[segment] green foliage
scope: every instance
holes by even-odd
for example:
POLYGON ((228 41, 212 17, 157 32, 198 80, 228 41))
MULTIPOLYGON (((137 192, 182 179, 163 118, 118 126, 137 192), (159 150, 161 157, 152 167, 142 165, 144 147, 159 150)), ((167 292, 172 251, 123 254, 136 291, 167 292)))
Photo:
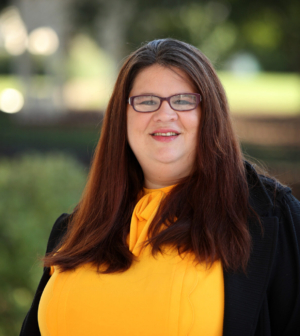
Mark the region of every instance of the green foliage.
POLYGON ((25 315, 29 308, 36 288, 42 272, 42 264, 38 259, 44 255, 49 234, 55 220, 62 212, 71 212, 80 198, 86 179, 86 172, 84 167, 71 157, 61 153, 54 153, 46 155, 27 154, 15 159, 1 159, 0 164, 0 300, 0 335, 11 336, 18 335, 25 315))
POLYGON ((120 0, 112 0, 108 2, 103 0, 71 0, 70 7, 74 31, 88 31, 104 45, 104 41, 110 40, 108 52, 114 35, 118 37, 117 42, 124 41, 124 56, 141 45, 141 43, 157 38, 165 38, 170 37, 180 39, 199 47, 221 70, 229 57, 238 52, 249 52, 256 57, 264 70, 273 72, 282 71, 287 72, 300 70, 299 59, 300 43, 300 0, 279 0, 275 1, 267 0, 238 1, 234 0, 186 0, 182 1, 164 0, 147 0, 139 1, 129 0, 125 2, 120 0), (99 22, 103 22, 108 17, 115 23, 113 31, 99 30, 99 22), (117 10, 123 2, 124 3, 122 12, 117 10), (125 22, 124 26, 121 22, 125 22))

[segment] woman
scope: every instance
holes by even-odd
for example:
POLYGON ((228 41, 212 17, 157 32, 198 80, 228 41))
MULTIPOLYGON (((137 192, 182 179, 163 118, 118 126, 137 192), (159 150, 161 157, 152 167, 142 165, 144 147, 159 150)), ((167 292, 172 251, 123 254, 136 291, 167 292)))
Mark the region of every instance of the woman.
POLYGON ((244 161, 232 127, 224 90, 209 60, 195 47, 173 39, 150 41, 128 57, 120 71, 106 113, 99 143, 96 151, 87 185, 81 201, 71 216, 64 214, 54 224, 48 243, 44 272, 31 308, 23 324, 21 335, 194 335, 231 336, 270 335, 300 335, 300 265, 299 250, 300 228, 300 206, 289 189, 270 179, 257 174, 253 166, 244 161))

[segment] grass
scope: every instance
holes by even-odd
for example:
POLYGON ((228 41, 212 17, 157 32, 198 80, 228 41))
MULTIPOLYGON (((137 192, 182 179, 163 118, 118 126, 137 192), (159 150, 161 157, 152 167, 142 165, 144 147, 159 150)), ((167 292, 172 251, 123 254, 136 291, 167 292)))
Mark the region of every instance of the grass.
POLYGON ((241 115, 259 115, 282 116, 293 116, 300 115, 300 76, 296 74, 263 73, 259 73, 255 75, 249 75, 239 76, 226 72, 218 72, 227 94, 231 110, 234 114, 241 115))

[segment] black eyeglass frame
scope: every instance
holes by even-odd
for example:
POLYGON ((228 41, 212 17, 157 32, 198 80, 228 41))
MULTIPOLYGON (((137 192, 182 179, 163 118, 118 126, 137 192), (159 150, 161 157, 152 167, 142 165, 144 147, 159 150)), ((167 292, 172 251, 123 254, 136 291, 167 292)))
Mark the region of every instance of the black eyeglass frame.
POLYGON ((187 112, 196 109, 202 100, 202 98, 201 94, 197 93, 180 93, 167 97, 161 97, 154 95, 145 95, 147 94, 134 96, 128 98, 128 102, 136 112, 143 113, 151 113, 156 111, 160 109, 161 106, 163 101, 167 101, 171 109, 172 109, 179 112, 187 112), (152 111, 139 111, 134 108, 134 99, 138 97, 142 97, 144 96, 148 96, 155 97, 160 99, 160 103, 157 109, 156 109, 152 111), (192 108, 187 110, 182 110, 174 109, 171 105, 170 101, 172 97, 176 96, 180 96, 178 95, 192 95, 196 96, 196 103, 195 107, 192 108))

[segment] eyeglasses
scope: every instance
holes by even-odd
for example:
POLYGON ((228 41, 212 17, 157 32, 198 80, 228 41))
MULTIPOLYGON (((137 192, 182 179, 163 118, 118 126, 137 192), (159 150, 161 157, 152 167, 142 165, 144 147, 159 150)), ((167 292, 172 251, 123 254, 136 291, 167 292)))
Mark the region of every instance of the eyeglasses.
POLYGON ((167 101, 172 109, 176 111, 180 111, 184 112, 186 111, 190 111, 196 108, 199 104, 202 99, 201 95, 197 93, 181 93, 179 94, 173 95, 169 97, 161 97, 153 95, 142 95, 129 97, 128 102, 133 108, 135 111, 144 113, 153 112, 157 111, 160 108, 163 101, 167 101))

